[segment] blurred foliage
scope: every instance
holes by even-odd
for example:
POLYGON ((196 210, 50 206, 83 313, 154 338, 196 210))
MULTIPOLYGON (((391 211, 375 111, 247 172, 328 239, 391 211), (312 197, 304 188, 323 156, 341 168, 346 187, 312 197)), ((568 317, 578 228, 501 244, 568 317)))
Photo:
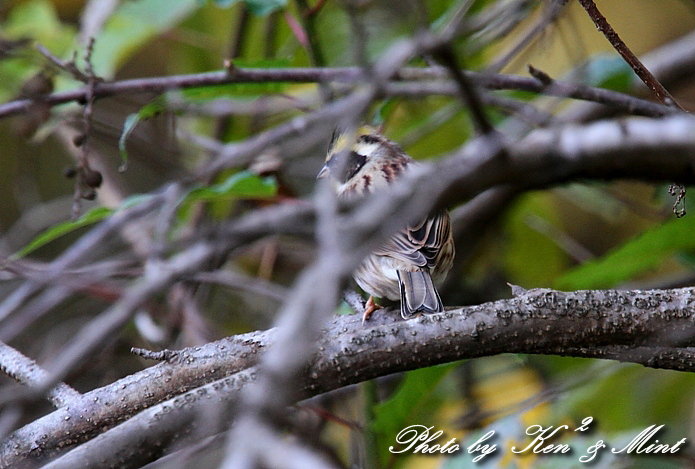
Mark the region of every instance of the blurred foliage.
POLYGON ((72 221, 66 221, 53 226, 48 229, 32 240, 25 246, 12 256, 14 260, 25 256, 31 253, 50 242, 62 236, 72 232, 82 227, 90 225, 109 217, 114 211, 105 207, 98 207, 88 211, 76 220, 72 221))
MULTIPOLYGON (((383 467, 503 468, 568 467, 595 440, 627 441, 650 424, 667 424, 669 442, 691 434, 694 376, 594 360, 506 355, 411 371, 395 386, 392 379, 376 380, 378 398, 370 412, 356 411, 358 397, 349 391, 345 400, 327 397, 327 405, 341 419, 360 422, 360 431, 328 419, 322 434, 347 462, 366 433, 378 442, 376 465, 383 467), (492 429, 498 433, 498 454, 475 465, 463 450, 453 458, 389 454, 397 433, 408 424, 433 425, 465 446, 492 429), (510 457, 509 446, 524 444, 524 430, 532 424, 577 426, 587 415, 595 418, 592 435, 565 434, 559 441, 575 447, 571 457, 510 457)), ((239 141, 317 105, 315 84, 252 83, 172 91, 160 96, 119 97, 96 102, 90 141, 106 177, 115 179, 117 190, 99 190, 99 207, 83 206, 83 216, 71 222, 72 182, 61 177, 61 169, 78 154, 62 132, 80 118, 77 104, 55 107, 28 137, 18 130, 19 117, 0 125, 0 231, 4 232, 0 254, 24 257, 41 248, 41 256, 54 257, 80 228, 111 216, 121 206, 135 203, 208 156, 205 151, 187 141, 170 147, 177 130, 225 142, 239 141), (268 96, 302 104, 281 111, 222 117, 189 113, 180 109, 228 99, 262 108, 268 96), (128 161, 128 171, 118 174, 121 158, 128 161)), ((525 287, 580 289, 619 287, 630 281, 646 288, 674 278, 687 281, 693 277, 693 214, 677 220, 669 212, 672 201, 663 187, 625 183, 573 187, 523 194, 485 234, 484 252, 458 272, 457 285, 471 301, 495 300, 508 282, 525 287), (589 257, 582 260, 567 249, 567 237, 589 257)), ((307 15, 296 2, 276 0, 121 0, 95 38, 92 62, 96 75, 107 80, 220 70, 226 58, 236 67, 296 67, 313 65, 300 32, 307 15), (229 55, 238 40, 238 55, 229 55)), ((84 46, 77 37, 84 0, 4 0, 0 5, 0 40, 19 44, 6 56, 0 56, 0 102, 19 97, 30 78, 45 71, 58 91, 82 85, 50 64, 32 47, 36 42, 64 61, 73 58, 84 69, 84 46)), ((574 1, 567 12, 503 71, 521 73, 528 62, 551 74, 618 91, 634 89, 634 75, 614 53, 574 1)), ((280 169, 230 172, 198 186, 180 198, 175 228, 182 231, 203 219, 213 222, 248 208, 310 192, 324 149, 308 148, 305 162, 282 162, 280 169)), ((389 99, 371 109, 372 120, 416 158, 431 158, 453 151, 473 134, 470 118, 455 98, 430 97, 417 100, 389 99)), ((686 1, 604 0, 599 6, 628 44, 640 54, 695 27, 695 10, 686 1)), ((366 34, 366 56, 373 61, 398 39, 409 36, 422 22, 439 29, 465 4, 464 0, 424 0, 425 15, 415 2, 388 0, 361 5, 356 13, 366 34)), ((276 238, 240 253, 234 267, 245 273, 288 285, 312 256, 311 248, 276 238)), ((268 326, 275 306, 253 297, 213 290, 204 306, 212 337, 227 332, 268 326), (257 314, 244 316, 244 309, 255 306, 257 314)), ((328 67, 356 64, 354 32, 341 2, 312 2, 318 42, 328 67)), ((528 18, 487 44, 496 31, 490 26, 455 43, 469 68, 480 69, 506 51, 539 16, 540 1, 527 1, 519 11, 528 18)), ((118 354, 134 345, 148 345, 132 326, 116 348, 107 348, 110 374, 95 369, 91 387, 131 371, 133 364, 118 354)), ((93 315, 89 305, 109 299, 85 296, 78 309, 63 304, 39 329, 48 330, 67 313, 78 323, 93 315)), ((48 355, 72 335, 47 335, 46 344, 26 336, 19 345, 37 356, 48 355)), ((500 4, 492 0, 475 0, 468 14, 472 17, 500 4)), ((488 109, 496 125, 514 120, 498 109, 488 109)), ((593 467, 609 467, 617 461, 607 454, 593 467)), ((528 93, 508 93, 522 100, 536 99, 528 93)), ((459 253, 480 248, 462 243, 459 253)), ((171 330, 186 328, 172 319, 171 330)), ((634 458, 644 466, 653 460, 634 458)), ((0 286, 0 297, 11 290, 0 286)))
POLYGON ((572 290, 581 289, 598 289, 614 287, 650 269, 654 269, 661 263, 679 253, 687 253, 692 254, 695 249, 695 242, 692 237, 693 229, 690 225, 694 224, 693 217, 670 220, 646 232, 634 240, 630 240, 598 259, 590 261, 563 274, 555 279, 556 288, 572 290))

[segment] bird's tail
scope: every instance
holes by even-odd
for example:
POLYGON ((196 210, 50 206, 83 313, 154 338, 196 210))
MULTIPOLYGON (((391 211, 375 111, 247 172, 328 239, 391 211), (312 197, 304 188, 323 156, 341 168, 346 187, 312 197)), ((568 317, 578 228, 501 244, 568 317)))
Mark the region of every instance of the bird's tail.
POLYGON ((401 314, 403 318, 408 318, 418 313, 437 313, 443 311, 443 306, 439 295, 432 281, 429 271, 426 269, 422 269, 413 272, 397 270, 399 281, 401 300, 401 314))

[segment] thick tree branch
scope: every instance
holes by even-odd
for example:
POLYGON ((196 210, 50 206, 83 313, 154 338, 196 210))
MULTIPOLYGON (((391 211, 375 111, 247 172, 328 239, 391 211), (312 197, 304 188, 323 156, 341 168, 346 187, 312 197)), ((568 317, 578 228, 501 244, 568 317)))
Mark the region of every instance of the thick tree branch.
MULTIPOLYGON (((314 356, 301 377, 304 398, 387 374, 463 359, 506 353, 555 354, 568 356, 608 358, 662 368, 694 372, 695 344, 695 288, 674 290, 558 292, 546 289, 530 290, 514 298, 463 308, 449 309, 444 313, 402 321, 392 309, 378 314, 364 328, 358 315, 334 317, 323 333, 314 356)), ((170 400, 154 406, 67 455, 56 467, 98 467, 102 457, 125 467, 136 467, 159 456, 167 445, 195 430, 198 437, 207 436, 204 423, 195 420, 211 402, 225 402, 225 415, 246 383, 254 380, 258 351, 272 345, 276 331, 270 330, 227 339, 205 346, 203 350, 182 350, 175 363, 162 363, 108 386, 86 394, 68 408, 62 408, 14 433, 0 448, 2 468, 30 460, 38 461, 95 436, 95 429, 113 425, 171 395, 170 400), (74 437, 65 440, 66 431, 74 437)))

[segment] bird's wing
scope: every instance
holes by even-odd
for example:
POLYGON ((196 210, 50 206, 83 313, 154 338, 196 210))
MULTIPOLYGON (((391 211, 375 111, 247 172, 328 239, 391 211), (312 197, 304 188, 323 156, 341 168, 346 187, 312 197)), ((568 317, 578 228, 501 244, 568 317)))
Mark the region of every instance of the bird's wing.
POLYGON ((409 226, 396 234, 377 250, 376 254, 391 257, 419 267, 427 267, 432 269, 435 265, 439 251, 450 235, 450 221, 448 212, 442 211, 427 219, 414 226, 409 226))

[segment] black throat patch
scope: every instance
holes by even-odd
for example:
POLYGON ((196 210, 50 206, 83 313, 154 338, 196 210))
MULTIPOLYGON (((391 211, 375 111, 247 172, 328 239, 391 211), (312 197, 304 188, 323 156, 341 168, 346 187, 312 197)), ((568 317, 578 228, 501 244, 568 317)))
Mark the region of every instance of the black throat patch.
POLYGON ((348 152, 340 152, 333 155, 326 164, 334 178, 342 183, 345 183, 358 173, 361 168, 366 164, 367 157, 354 151, 348 152))

